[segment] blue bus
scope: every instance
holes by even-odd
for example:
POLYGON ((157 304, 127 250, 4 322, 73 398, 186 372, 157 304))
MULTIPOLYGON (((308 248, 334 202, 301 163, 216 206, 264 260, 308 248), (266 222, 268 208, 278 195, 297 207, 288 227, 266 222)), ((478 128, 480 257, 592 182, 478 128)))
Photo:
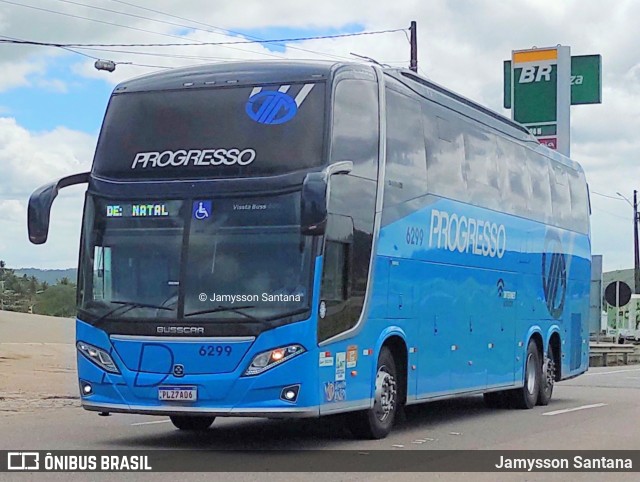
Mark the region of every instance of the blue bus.
POLYGON ((279 61, 230 63, 186 68, 144 76, 118 85, 110 98, 90 172, 69 176, 34 191, 28 207, 29 238, 36 245, 46 242, 51 204, 61 187, 88 182, 80 244, 77 323, 77 364, 82 407, 92 411, 169 416, 179 430, 206 430, 217 417, 314 417, 342 413, 355 437, 385 438, 402 406, 462 395, 483 394, 487 405, 531 408, 549 403, 555 382, 587 371, 590 262, 589 195, 581 166, 539 144, 524 127, 407 70, 344 62, 279 61))

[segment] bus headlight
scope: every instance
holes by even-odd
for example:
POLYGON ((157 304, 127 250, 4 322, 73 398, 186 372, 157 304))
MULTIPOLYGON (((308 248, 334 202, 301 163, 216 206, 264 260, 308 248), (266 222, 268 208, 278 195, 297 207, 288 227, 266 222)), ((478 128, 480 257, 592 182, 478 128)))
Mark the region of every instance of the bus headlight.
POLYGON ((300 345, 295 344, 263 352, 255 356, 250 365, 245 372, 243 376, 250 376, 262 373, 292 358, 305 352, 306 350, 300 345))
POLYGON ((84 342, 78 341, 76 345, 78 351, 90 361, 106 371, 111 373, 115 373, 119 374, 120 372, 110 355, 106 351, 84 342))

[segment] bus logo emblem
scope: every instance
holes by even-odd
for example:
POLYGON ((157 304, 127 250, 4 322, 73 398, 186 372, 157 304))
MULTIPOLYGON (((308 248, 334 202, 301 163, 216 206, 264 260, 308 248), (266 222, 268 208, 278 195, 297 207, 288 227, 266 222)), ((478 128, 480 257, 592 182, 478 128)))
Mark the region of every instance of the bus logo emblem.
POLYGON ((566 257, 562 250, 562 246, 560 240, 557 236, 548 236, 545 244, 545 248, 542 254, 542 284, 547 308, 551 316, 555 319, 559 319, 563 312, 565 302, 567 287, 567 272, 566 257))
POLYGON ((295 98, 288 94, 291 85, 282 85, 277 91, 269 90, 264 90, 260 87, 255 87, 252 91, 248 100, 245 106, 245 110, 248 116, 253 120, 259 123, 269 125, 276 125, 283 124, 293 119, 309 93, 313 88, 314 84, 304 84, 295 98))
POLYGON ((173 375, 176 377, 183 377, 184 375, 184 366, 181 364, 177 364, 173 366, 173 375))
POLYGON ((261 124, 274 125, 286 123, 294 117, 297 113, 297 106, 294 99, 286 93, 275 91, 263 91, 250 97, 246 105, 246 112, 251 119, 261 124))

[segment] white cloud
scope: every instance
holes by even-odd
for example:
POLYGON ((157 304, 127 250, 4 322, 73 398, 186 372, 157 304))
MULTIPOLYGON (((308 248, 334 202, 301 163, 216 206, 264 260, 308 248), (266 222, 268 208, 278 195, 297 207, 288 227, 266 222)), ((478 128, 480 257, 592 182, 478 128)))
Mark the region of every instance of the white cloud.
POLYGON ((43 64, 40 62, 34 62, 24 60, 26 61, 10 62, 0 62, 0 69, 2 69, 2 74, 0 77, 0 92, 4 92, 13 88, 30 85, 29 76, 36 73, 43 73, 45 69, 43 64))
POLYGON ((48 243, 43 246, 34 246, 28 242, 26 224, 27 218, 26 209, 29 196, 37 187, 62 176, 89 170, 95 143, 95 136, 61 127, 48 132, 32 133, 17 124, 13 118, 0 118, 0 257, 13 267, 31 266, 57 268, 73 266, 77 261, 77 251, 82 205, 82 189, 72 188, 65 190, 55 202, 51 217, 51 231, 48 243))

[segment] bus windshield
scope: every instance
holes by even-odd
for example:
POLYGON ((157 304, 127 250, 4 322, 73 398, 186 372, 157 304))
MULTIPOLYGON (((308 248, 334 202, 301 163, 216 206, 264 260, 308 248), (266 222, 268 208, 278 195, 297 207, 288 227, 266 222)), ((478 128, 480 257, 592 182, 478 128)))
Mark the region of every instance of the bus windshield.
POLYGON ((287 83, 283 84, 197 88, 165 91, 118 93, 111 97, 98 142, 93 167, 93 175, 115 179, 182 179, 269 176, 321 166, 323 159, 325 83, 287 83))
POLYGON ((300 234, 299 217, 299 193, 256 198, 134 201, 114 201, 89 197, 87 201, 83 251, 81 265, 83 282, 79 310, 94 319, 104 317, 116 320, 132 320, 247 321, 252 319, 271 320, 306 311, 309 306, 311 275, 311 238, 300 234))

